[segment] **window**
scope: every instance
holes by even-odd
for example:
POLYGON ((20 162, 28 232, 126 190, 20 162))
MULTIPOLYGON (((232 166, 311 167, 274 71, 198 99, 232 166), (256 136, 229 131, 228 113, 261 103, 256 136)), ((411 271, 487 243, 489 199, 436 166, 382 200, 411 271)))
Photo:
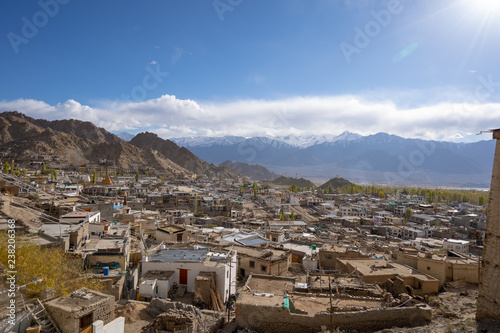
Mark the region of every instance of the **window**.
POLYGON ((249 264, 250 268, 255 268, 255 262, 254 261, 250 261, 249 264))
POLYGON ((261 270, 262 272, 266 272, 267 270, 267 266, 263 265, 261 265, 261 270))
POLYGON ((430 270, 430 267, 428 265, 427 270, 430 270))
POLYGON ((278 240, 277 237, 272 237, 272 241, 275 242, 279 241, 278 240))
POLYGON ((332 259, 332 255, 330 254, 325 254, 325 258, 331 260, 332 259))

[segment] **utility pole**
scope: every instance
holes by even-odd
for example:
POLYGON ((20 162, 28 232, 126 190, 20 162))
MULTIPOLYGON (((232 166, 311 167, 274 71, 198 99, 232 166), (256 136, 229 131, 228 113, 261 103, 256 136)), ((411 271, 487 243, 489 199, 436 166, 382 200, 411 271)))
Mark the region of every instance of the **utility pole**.
POLYGON ((333 333, 333 311, 332 296, 331 279, 329 275, 328 277, 329 285, 329 289, 330 307, 330 332, 333 333))

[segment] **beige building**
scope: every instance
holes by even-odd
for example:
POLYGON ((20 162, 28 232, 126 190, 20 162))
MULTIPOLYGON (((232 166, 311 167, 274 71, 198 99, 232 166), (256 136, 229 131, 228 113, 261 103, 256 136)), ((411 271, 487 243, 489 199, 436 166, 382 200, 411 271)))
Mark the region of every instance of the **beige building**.
POLYGON ((420 271, 430 275, 439 280, 440 287, 447 281, 455 281, 462 280, 469 283, 473 283, 477 284, 479 275, 478 268, 478 261, 464 257, 450 257, 442 255, 437 255, 430 253, 424 253, 413 250, 406 249, 397 253, 397 261, 401 263, 412 267, 420 271))
POLYGON ((338 264, 337 259, 351 259, 368 258, 368 256, 362 254, 358 248, 353 248, 334 245, 330 245, 324 244, 319 250, 319 261, 320 269, 327 270, 335 270, 340 268, 338 264))
POLYGON ((436 278, 413 269, 412 268, 398 263, 392 262, 390 263, 383 259, 377 259, 369 258, 367 259, 338 259, 340 270, 344 273, 354 273, 362 277, 363 281, 370 284, 377 283, 382 283, 397 276, 403 280, 409 286, 413 288, 413 293, 417 295, 437 293, 439 289, 439 282, 436 278))
POLYGON ((101 320, 106 324, 112 321, 115 317, 114 310, 114 304, 115 300, 113 296, 107 295, 90 289, 82 288, 67 296, 60 297, 47 302, 45 306, 48 312, 62 332, 69 333, 78 333, 90 328, 90 333, 92 325, 95 321, 101 320))
POLYGON ((179 226, 173 225, 168 225, 166 226, 157 228, 155 232, 155 236, 157 241, 161 242, 174 243, 182 243, 187 242, 187 236, 186 229, 179 226))
POLYGON ((238 275, 242 277, 247 277, 251 274, 275 275, 278 276, 286 274, 292 261, 292 250, 282 250, 274 248, 267 248, 263 249, 240 246, 235 246, 226 248, 228 249, 232 248, 237 251, 238 263, 238 275))

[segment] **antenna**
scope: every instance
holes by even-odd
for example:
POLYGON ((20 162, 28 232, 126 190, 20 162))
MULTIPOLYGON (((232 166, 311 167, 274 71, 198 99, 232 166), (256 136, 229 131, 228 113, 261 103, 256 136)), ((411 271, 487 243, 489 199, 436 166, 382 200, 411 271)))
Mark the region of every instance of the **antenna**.
POLYGON ((476 135, 480 135, 484 133, 490 133, 498 131, 500 131, 500 127, 499 129, 493 129, 483 130, 476 134, 476 135))

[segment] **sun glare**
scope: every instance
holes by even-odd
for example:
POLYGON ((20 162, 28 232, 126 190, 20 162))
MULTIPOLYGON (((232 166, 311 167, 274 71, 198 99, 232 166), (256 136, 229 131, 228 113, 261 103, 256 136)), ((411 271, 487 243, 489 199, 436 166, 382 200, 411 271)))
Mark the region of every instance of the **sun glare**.
POLYGON ((500 10, 500 0, 475 0, 473 1, 469 1, 470 5, 476 9, 480 11, 486 12, 490 13, 494 11, 495 12, 500 10))

